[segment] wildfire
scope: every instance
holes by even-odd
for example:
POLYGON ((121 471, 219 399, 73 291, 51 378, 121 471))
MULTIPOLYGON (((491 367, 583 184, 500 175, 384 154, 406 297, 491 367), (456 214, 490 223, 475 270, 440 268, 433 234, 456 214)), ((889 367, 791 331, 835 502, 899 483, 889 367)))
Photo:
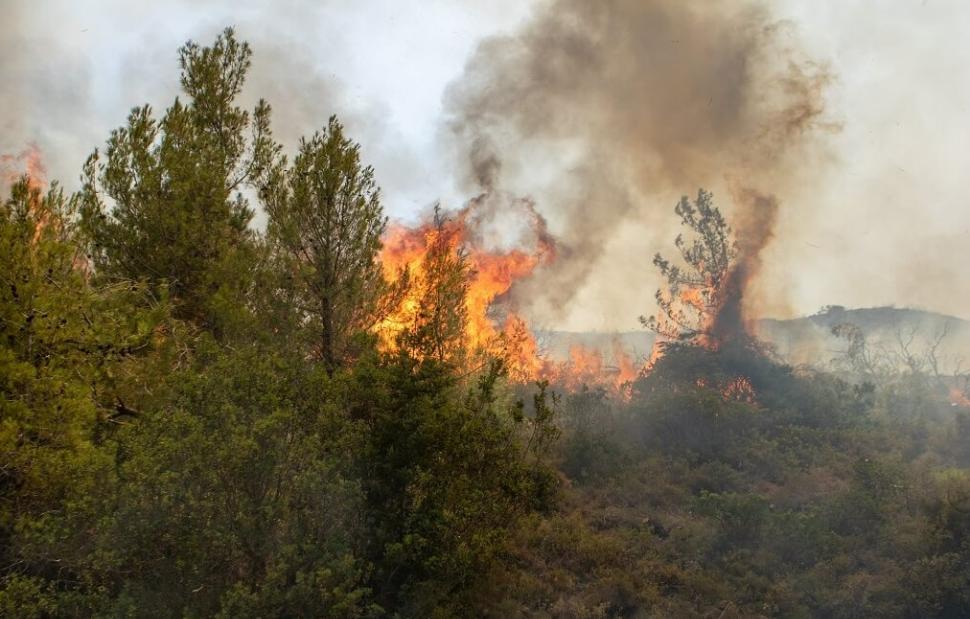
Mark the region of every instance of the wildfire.
MULTIPOLYGON (((385 350, 394 349, 400 334, 418 321, 422 311, 421 292, 429 274, 428 254, 432 247, 442 242, 449 253, 465 252, 470 271, 466 297, 467 321, 463 328, 467 349, 474 351, 494 351, 503 347, 529 354, 538 350, 534 338, 521 318, 510 312, 502 329, 491 318, 490 311, 496 299, 509 291, 514 282, 527 276, 544 260, 545 253, 541 247, 531 253, 518 248, 505 251, 489 251, 483 248, 469 221, 478 202, 474 201, 455 216, 437 223, 428 223, 415 227, 394 225, 386 233, 380 258, 386 277, 392 281, 406 270, 412 284, 399 305, 376 329, 385 350)), ((523 363, 519 369, 525 371, 532 363, 523 363)))
POLYGON ((4 191, 23 177, 26 177, 27 186, 30 191, 29 207, 32 212, 35 228, 32 240, 36 243, 47 226, 51 224, 51 212, 42 209, 40 196, 47 186, 47 174, 40 149, 34 144, 30 144, 27 148, 15 155, 4 154, 0 155, 0 186, 4 186, 4 191))
POLYGON ((576 390, 584 386, 593 386, 605 388, 625 398, 630 397, 630 385, 644 370, 623 348, 617 339, 612 344, 612 364, 607 364, 601 352, 576 345, 570 347, 568 360, 556 368, 559 382, 569 390, 576 390))
POLYGON ((695 380, 695 385, 701 389, 714 390, 720 395, 723 400, 741 402, 748 404, 757 404, 756 393, 754 388, 749 378, 744 376, 737 376, 729 380, 713 383, 707 378, 702 377, 695 380))
POLYGON ((966 408, 970 408, 970 399, 964 391, 956 387, 951 387, 949 393, 951 405, 966 408))
POLYGON ((640 373, 640 367, 616 342, 613 348, 613 365, 606 364, 601 352, 578 346, 572 346, 568 360, 557 363, 542 354, 537 340, 524 317, 517 313, 509 298, 510 291, 516 282, 527 278, 539 267, 555 259, 556 247, 545 226, 545 222, 528 201, 516 200, 510 204, 525 220, 529 238, 510 249, 492 248, 482 239, 485 235, 482 229, 489 221, 490 196, 486 194, 471 201, 461 210, 447 218, 413 227, 394 225, 386 233, 380 258, 386 277, 393 281, 406 271, 410 282, 408 290, 396 308, 375 329, 383 350, 396 350, 400 335, 422 319, 422 290, 430 274, 429 252, 442 242, 453 255, 463 251, 470 269, 465 304, 467 315, 463 330, 464 343, 467 350, 501 356, 505 361, 510 381, 522 384, 545 379, 569 389, 578 389, 585 385, 605 387, 620 393, 640 373))
POLYGON ((556 365, 541 355, 537 341, 524 319, 515 314, 510 314, 503 327, 504 343, 505 348, 501 353, 507 364, 510 379, 514 382, 522 384, 542 379, 554 380, 558 374, 556 365))
POLYGON ((5 183, 14 183, 23 175, 27 176, 29 185, 32 189, 41 190, 47 185, 46 170, 39 147, 32 143, 26 149, 15 155, 4 154, 0 156, 0 175, 5 183))
POLYGON ((613 357, 618 371, 615 377, 614 384, 619 388, 629 384, 640 375, 642 368, 638 366, 635 360, 627 354, 618 340, 614 340, 613 345, 613 357))
MULTIPOLYGON (((720 343, 717 338, 713 336, 713 330, 719 309, 717 300, 721 291, 709 279, 702 286, 694 287, 682 287, 678 293, 681 303, 693 309, 696 313, 699 326, 696 343, 711 350, 716 350, 720 343)), ((658 357, 663 353, 659 350, 658 357)))
POLYGON ((721 390, 722 397, 726 400, 730 400, 752 404, 756 402, 756 394, 749 378, 742 376, 738 376, 729 381, 721 390))

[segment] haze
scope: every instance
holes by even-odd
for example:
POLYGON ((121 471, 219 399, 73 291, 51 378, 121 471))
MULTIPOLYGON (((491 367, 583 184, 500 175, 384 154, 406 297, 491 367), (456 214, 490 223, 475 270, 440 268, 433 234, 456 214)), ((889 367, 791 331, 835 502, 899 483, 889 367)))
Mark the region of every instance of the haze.
MULTIPOLYGON (((129 2, 15 2, 3 35, 0 152, 15 153, 34 142, 43 153, 49 176, 75 189, 83 159, 123 122, 129 109, 146 101, 163 110, 178 92, 175 49, 189 38, 206 43, 229 24, 254 46, 254 67, 246 91, 273 104, 276 135, 291 149, 306 128, 323 126, 331 113, 338 113, 376 171, 390 216, 412 221, 437 200, 456 208, 479 191, 469 180, 453 130, 448 93, 460 89, 467 64, 488 37, 515 36, 544 10, 543 2, 423 2, 418 9, 395 2, 339 3, 280 2, 271 11, 251 2, 166 3, 136 6, 129 2)), ((970 52, 962 27, 970 21, 970 4, 925 0, 873 3, 790 1, 772 3, 764 22, 785 24, 782 41, 831 77, 822 91, 824 108, 813 131, 811 150, 787 158, 767 175, 797 179, 798 191, 779 191, 781 202, 773 238, 762 254, 762 269, 753 286, 759 315, 786 317, 811 313, 827 303, 858 307, 895 304, 967 317, 970 283, 963 266, 970 230, 970 213, 962 182, 968 163, 965 145, 970 137, 970 82, 966 81, 970 52)), ((618 224, 602 231, 583 277, 547 281, 568 291, 567 302, 558 305, 533 294, 524 309, 538 325, 567 330, 634 329, 639 314, 652 312, 654 292, 661 282, 649 260, 656 251, 669 253, 678 224, 672 209, 677 197, 714 181, 715 199, 728 206, 731 197, 716 187, 727 171, 712 167, 655 190, 637 192, 618 224)), ((503 189, 532 196, 556 233, 568 227, 569 156, 558 162, 541 149, 527 154, 533 163, 528 176, 517 172, 503 189)), ((597 168, 607 176, 624 162, 598 149, 597 168)), ((586 205, 589 222, 615 205, 608 196, 586 205)))

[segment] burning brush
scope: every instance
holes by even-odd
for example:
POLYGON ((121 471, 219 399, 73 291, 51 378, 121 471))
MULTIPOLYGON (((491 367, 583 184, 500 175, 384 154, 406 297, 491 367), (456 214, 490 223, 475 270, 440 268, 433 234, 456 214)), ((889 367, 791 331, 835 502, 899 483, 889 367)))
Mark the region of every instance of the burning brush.
POLYGON ((387 230, 380 258, 387 278, 392 281, 406 276, 409 280, 408 291, 397 306, 375 329, 384 350, 391 351, 399 348, 402 335, 420 328, 436 301, 427 298, 428 286, 437 275, 434 265, 443 251, 467 263, 462 313, 464 324, 460 325, 463 350, 497 356, 505 361, 510 381, 521 384, 546 380, 572 390, 587 386, 598 386, 618 391, 637 376, 639 369, 631 357, 618 345, 614 346, 614 366, 605 365, 601 352, 573 346, 568 361, 557 363, 542 354, 536 337, 526 320, 516 309, 512 292, 516 283, 530 277, 539 268, 556 260, 557 248, 544 220, 531 201, 486 192, 472 200, 462 210, 445 215, 437 210, 433 219, 415 227, 396 225, 387 230))

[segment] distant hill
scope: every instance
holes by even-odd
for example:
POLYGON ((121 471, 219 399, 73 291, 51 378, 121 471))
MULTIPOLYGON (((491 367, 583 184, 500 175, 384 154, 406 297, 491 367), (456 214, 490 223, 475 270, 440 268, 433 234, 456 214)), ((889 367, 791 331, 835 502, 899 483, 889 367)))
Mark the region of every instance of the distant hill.
POLYGON ((918 309, 887 307, 848 309, 841 306, 830 306, 820 313, 802 318, 786 320, 767 319, 759 321, 757 328, 758 336, 774 345, 778 354, 791 363, 826 364, 845 350, 846 342, 833 335, 832 329, 841 324, 855 325, 865 334, 869 348, 877 353, 892 354, 901 352, 904 345, 914 354, 925 353, 938 339, 937 357, 948 367, 942 368, 952 372, 961 357, 970 362, 970 322, 960 318, 918 309))
MULTIPOLYGON (((970 369, 970 321, 956 317, 918 309, 887 307, 848 309, 841 306, 830 306, 815 315, 793 319, 764 319, 757 323, 756 330, 759 337, 773 346, 780 357, 792 364, 828 365, 846 349, 846 342, 832 334, 833 327, 842 324, 855 324, 865 335, 869 346, 873 351, 891 354, 905 344, 914 353, 925 351, 942 335, 937 354, 946 371, 952 371, 962 359, 965 369, 970 369)), ((612 363, 614 347, 618 344, 629 356, 645 358, 650 354, 655 335, 646 330, 611 333, 595 332, 576 332, 545 330, 537 333, 540 349, 552 359, 567 360, 572 347, 577 345, 601 352, 606 363, 612 363)))

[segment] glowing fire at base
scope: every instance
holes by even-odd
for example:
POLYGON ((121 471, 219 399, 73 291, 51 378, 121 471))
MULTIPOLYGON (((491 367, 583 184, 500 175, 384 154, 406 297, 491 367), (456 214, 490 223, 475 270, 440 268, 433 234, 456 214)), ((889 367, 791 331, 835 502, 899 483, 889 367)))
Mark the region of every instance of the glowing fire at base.
POLYGON ((0 155, 0 176, 4 183, 14 183, 23 175, 27 175, 29 186, 33 189, 41 190, 47 185, 46 172, 40 149, 35 145, 31 144, 23 151, 15 155, 4 154, 0 155))
POLYGON ((573 346, 568 361, 557 363, 543 356, 536 338, 525 319, 512 308, 507 295, 516 282, 528 277, 539 267, 556 259, 556 248, 545 228, 545 222, 529 202, 516 200, 512 205, 527 219, 531 248, 491 249, 482 241, 480 211, 487 209, 490 196, 484 195, 468 203, 465 208, 442 221, 410 227, 395 224, 386 233, 380 258, 387 278, 394 281, 406 269, 411 285, 401 302, 375 329, 383 351, 396 350, 399 336, 419 320, 422 314, 420 290, 429 275, 428 254, 439 243, 445 243, 451 253, 464 252, 470 269, 466 299, 467 318, 463 330, 466 349, 475 353, 484 353, 504 358, 511 382, 523 384, 539 380, 546 380, 572 390, 587 386, 603 387, 620 393, 642 370, 617 342, 613 347, 613 365, 607 365, 599 351, 573 346), (503 310, 504 320, 495 319, 496 310, 503 310))
MULTIPOLYGON (((35 244, 44 231, 51 223, 50 213, 41 209, 41 195, 47 188, 47 172, 40 149, 36 145, 32 144, 16 155, 0 154, 0 186, 5 194, 9 187, 24 177, 30 191, 29 204, 32 214, 35 227, 33 239, 35 244)), ((76 265, 80 267, 84 266, 83 258, 79 254, 76 259, 76 265)))
POLYGON ((970 408, 970 397, 962 390, 956 387, 951 387, 949 393, 950 401, 953 407, 954 406, 966 408, 970 408))
POLYGON ((726 400, 730 400, 753 404, 757 401, 755 391, 749 379, 743 376, 738 376, 733 379, 725 386, 721 390, 722 397, 726 400))

